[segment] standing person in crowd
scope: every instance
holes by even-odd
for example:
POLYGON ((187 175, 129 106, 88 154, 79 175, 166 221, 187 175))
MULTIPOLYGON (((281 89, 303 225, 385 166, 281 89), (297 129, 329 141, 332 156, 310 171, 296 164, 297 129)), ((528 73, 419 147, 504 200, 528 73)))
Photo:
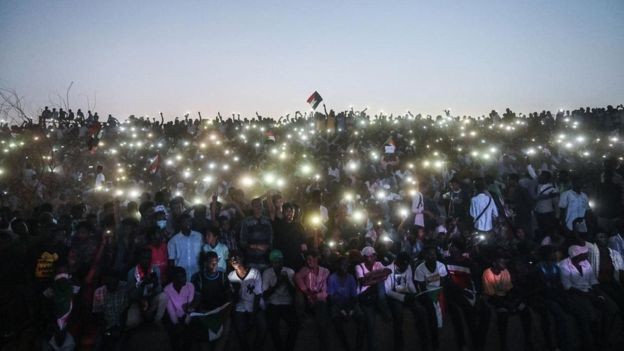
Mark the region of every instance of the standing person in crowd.
POLYGON ((261 305, 262 291, 262 279, 260 271, 255 268, 247 266, 243 258, 240 254, 231 252, 230 261, 233 271, 228 274, 228 279, 233 292, 233 298, 235 305, 233 315, 233 325, 236 333, 239 346, 242 351, 249 351, 251 348, 250 341, 250 330, 255 326, 255 338, 252 344, 258 348, 263 348, 266 335, 266 321, 264 312, 261 305))
POLYGON ((477 194, 471 199, 470 208, 470 215, 473 220, 473 228, 477 231, 483 233, 490 233, 493 229, 494 219, 499 216, 493 199, 486 190, 486 186, 484 180, 480 178, 474 181, 474 183, 477 194))
POLYGON ((103 172, 103 167, 102 165, 98 165, 96 169, 95 183, 94 186, 96 190, 102 190, 102 189, 105 185, 106 180, 105 176, 103 172))
POLYGON ((602 176, 601 182, 598 186, 596 193, 596 214, 598 218, 598 227, 607 232, 612 232, 615 228, 616 221, 622 212, 622 188, 620 184, 616 184, 613 182, 614 174, 614 170, 610 169, 606 169, 602 176))
POLYGON ((524 346, 525 350, 532 350, 531 329, 531 317, 529 309, 525 301, 519 297, 513 289, 512 277, 510 273, 507 269, 507 264, 506 260, 501 253, 495 253, 491 266, 484 271, 482 277, 482 289, 488 303, 493 306, 496 312, 497 320, 497 326, 499 337, 499 350, 507 350, 507 330, 509 314, 520 314, 524 336, 524 346))
POLYGON ((624 220, 618 220, 613 227, 615 227, 610 238, 608 240, 608 247, 616 251, 623 257, 624 257, 624 220))
POLYGON ((404 252, 400 252, 395 259, 394 262, 387 267, 391 272, 385 280, 385 291, 388 297, 388 304, 392 313, 394 338, 394 351, 400 351, 404 350, 405 343, 403 329, 404 329, 403 310, 407 308, 413 315, 414 327, 420 338, 420 343, 423 345, 422 350, 429 350, 430 340, 428 331, 437 326, 428 325, 428 320, 427 311, 416 299, 417 294, 412 269, 410 265, 411 260, 409 254, 404 252))
POLYGON ((444 264, 437 260, 436 248, 429 246, 423 252, 424 262, 417 266, 414 275, 414 280, 418 286, 418 290, 421 294, 417 300, 425 307, 430 334, 432 349, 439 350, 439 342, 438 329, 442 327, 442 318, 439 297, 442 292, 443 286, 447 285, 448 277, 448 273, 444 264))
POLYGON ((181 267, 185 269, 187 275, 187 279, 190 280, 191 276, 199 271, 198 260, 202 245, 202 237, 200 233, 191 230, 191 217, 187 214, 182 214, 179 219, 179 232, 168 241, 168 251, 169 265, 181 267))
MULTIPOLYGON (((195 293, 193 309, 200 313, 206 313, 222 307, 230 302, 232 298, 232 292, 229 280, 225 273, 217 268, 219 259, 217 253, 213 251, 209 251, 200 253, 199 263, 200 271, 194 274, 191 280, 193 284, 195 293)), ((223 328, 221 337, 216 342, 210 338, 210 323, 204 323, 208 317, 202 316, 192 317, 189 326, 191 339, 194 350, 204 351, 212 348, 218 351, 223 351, 230 333, 231 326, 230 309, 228 308, 221 316, 221 320, 223 328)))
POLYGON ((587 226, 585 220, 586 211, 589 210, 589 201, 587 196, 583 191, 582 193, 583 184, 579 176, 572 176, 572 188, 562 193, 559 200, 559 207, 561 212, 560 219, 563 223, 568 231, 574 231, 573 222, 577 219, 582 219, 581 224, 580 222, 578 232, 587 233, 587 226))
POLYGON ((559 194, 555 186, 552 182, 552 176, 550 172, 546 171, 542 171, 538 177, 538 182, 535 194, 535 206, 534 210, 540 234, 537 239, 540 239, 547 235, 551 235, 556 228, 557 224, 556 211, 558 204, 558 198, 559 194))
POLYGON ((566 314, 564 309, 566 305, 565 295, 561 281, 561 270, 557 263, 557 252, 553 246, 546 245, 540 247, 539 252, 540 259, 536 266, 535 273, 536 293, 533 299, 533 309, 540 316, 541 324, 543 330, 546 347, 550 350, 554 350, 558 349, 565 350, 569 350, 568 332, 566 324, 566 314), (554 319, 554 327, 556 332, 557 340, 552 340, 552 333, 553 325, 551 322, 550 314, 554 319))
POLYGON ((361 254, 365 261, 355 266, 355 275, 358 281, 358 301, 364 315, 366 326, 366 332, 367 350, 372 351, 377 350, 376 346, 375 329, 376 310, 387 316, 388 312, 384 283, 391 270, 384 267, 382 263, 376 260, 376 253, 373 247, 367 246, 362 249, 361 254))
POLYGON ((173 350, 187 350, 190 345, 188 338, 187 318, 192 310, 195 293, 193 284, 187 281, 185 269, 179 267, 173 267, 172 272, 172 282, 165 286, 164 292, 167 297, 167 309, 169 320, 172 325, 170 333, 173 350))
POLYGON ((349 260, 347 256, 340 256, 336 263, 336 271, 329 276, 327 283, 328 297, 331 307, 330 315, 340 343, 344 351, 352 351, 345 332, 345 325, 352 320, 356 323, 356 335, 355 350, 362 350, 364 338, 364 325, 363 314, 357 303, 357 284, 355 278, 348 272, 349 266, 349 260))
POLYGON ((445 261, 447 271, 450 278, 445 288, 445 296, 449 312, 455 332, 455 336, 458 349, 464 349, 467 345, 464 333, 464 323, 462 315, 470 332, 473 347, 477 350, 483 349, 486 338, 489 325, 490 314, 480 295, 480 279, 478 276, 478 269, 475 264, 468 256, 464 242, 459 238, 451 241, 449 248, 449 256, 445 261))
POLYGON ((303 265, 303 254, 307 249, 305 242, 305 232, 303 227, 300 222, 294 220, 295 214, 295 209, 292 203, 284 203, 282 206, 282 217, 276 217, 273 221, 274 236, 273 241, 273 247, 279 250, 284 254, 284 265, 298 271, 303 265))
POLYGON ((229 252, 239 251, 238 242, 238 232, 233 228, 230 220, 228 216, 222 215, 218 217, 219 230, 221 234, 220 239, 223 244, 227 247, 229 252))
POLYGON ((205 234, 205 243, 202 248, 203 252, 214 251, 219 256, 218 268, 220 271, 225 272, 227 268, 227 262, 229 254, 229 250, 227 246, 220 241, 220 231, 218 227, 212 226, 207 226, 205 234))
POLYGON ((304 254, 306 265, 299 270, 295 276, 295 282, 299 291, 303 294, 305 306, 313 315, 319 339, 319 350, 323 350, 328 342, 328 323, 329 319, 328 315, 327 296, 327 279, 329 276, 329 269, 319 266, 319 255, 316 251, 308 250, 304 254))
POLYGON ((588 248, 585 246, 571 245, 568 250, 569 257, 561 261, 559 265, 561 272, 561 281, 564 289, 567 293, 567 309, 575 319, 579 327, 580 331, 579 335, 582 343, 583 350, 599 350, 604 346, 606 329, 606 312, 605 310, 606 302, 605 298, 598 289, 598 281, 593 269, 588 260, 588 248))
POLYGON ((273 241, 273 229, 269 218, 262 215, 262 203, 260 198, 254 198, 251 203, 253 215, 244 219, 241 224, 239 245, 244 252, 249 267, 255 268, 261 271, 268 267, 268 255, 272 247, 273 241))
POLYGON ((266 303, 266 312, 268 325, 273 342, 274 347, 276 351, 293 351, 295 346, 299 325, 294 307, 294 299, 295 287, 293 278, 295 273, 291 268, 284 266, 283 261, 284 257, 281 251, 275 249, 270 252, 269 259, 272 265, 262 273, 263 296, 266 303), (287 333, 286 340, 283 340, 280 331, 280 321, 284 321, 287 328, 287 333))
POLYGON ((131 303, 128 313, 128 317, 126 325, 128 329, 137 327, 141 324, 147 322, 154 322, 160 326, 167 307, 167 298, 162 289, 160 271, 157 266, 151 265, 151 250, 148 248, 143 248, 138 253, 138 264, 131 269, 127 275, 127 281, 129 288, 129 295, 131 303))

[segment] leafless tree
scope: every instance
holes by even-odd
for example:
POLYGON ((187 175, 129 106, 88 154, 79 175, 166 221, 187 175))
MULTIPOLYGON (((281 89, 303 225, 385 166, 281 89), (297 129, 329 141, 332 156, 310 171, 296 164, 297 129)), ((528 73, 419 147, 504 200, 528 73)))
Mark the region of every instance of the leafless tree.
POLYGON ((15 89, 0 88, 0 111, 6 118, 8 122, 12 122, 21 123, 25 122, 32 123, 33 120, 30 113, 27 112, 24 102, 24 97, 19 95, 15 89))

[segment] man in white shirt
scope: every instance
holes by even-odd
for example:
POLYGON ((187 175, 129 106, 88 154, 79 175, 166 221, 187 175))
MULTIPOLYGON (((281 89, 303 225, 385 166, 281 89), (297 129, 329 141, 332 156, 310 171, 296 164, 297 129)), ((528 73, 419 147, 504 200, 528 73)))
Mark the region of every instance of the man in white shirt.
POLYGON ((199 271, 199 256, 202 249, 202 237, 200 233, 191 230, 191 219, 190 215, 186 214, 180 217, 180 232, 171 238, 167 245, 169 265, 171 266, 178 266, 184 268, 186 271, 188 281, 190 281, 192 275, 199 271))
POLYGON ((493 222, 494 218, 498 217, 498 212, 493 199, 486 190, 485 182, 481 179, 477 179, 475 182, 475 186, 478 194, 471 199, 470 214, 473 219, 474 229, 481 232, 490 232, 493 228, 493 222))
MULTIPOLYGON (((582 184, 579 177, 574 177, 572 180, 572 189, 562 192, 560 198, 559 203, 559 207, 561 211, 561 215, 560 218, 565 221, 566 228, 570 231, 574 230, 573 223, 576 218, 585 218, 586 211, 589 209, 589 203, 587 195, 582 192, 582 184)), ((580 232, 587 232, 586 225, 583 219, 582 225, 578 228, 580 232)))
POLYGON ((555 186, 551 182, 552 176, 550 172, 546 171, 543 171, 539 174, 535 197, 535 206, 534 210, 538 226, 540 230, 542 237, 551 234, 556 225, 556 210, 558 202, 558 192, 555 186))
POLYGON ((105 177, 103 173, 103 167, 102 165, 98 165, 96 169, 95 185, 95 189, 98 190, 99 190, 103 188, 105 184, 105 177))
POLYGON ((237 253, 232 253, 230 259, 230 264, 234 270, 228 274, 228 279, 233 290, 235 304, 233 316, 233 324, 241 351, 250 351, 249 336, 250 330, 255 326, 256 330, 254 344, 254 349, 263 349, 266 332, 266 322, 264 314, 261 309, 262 287, 262 277, 260 272, 254 268, 248 268, 244 263, 243 257, 237 253))
POLYGON ((604 349, 595 343, 607 340, 606 335, 607 332, 606 327, 605 313, 606 299, 593 288, 598 285, 598 281, 592 268, 588 260, 588 250, 587 246, 572 245, 568 250, 569 257, 563 260, 559 264, 563 288, 568 292, 567 296, 568 300, 567 309, 573 316, 578 324, 583 350, 587 350, 602 349, 604 349), (593 325, 597 325, 597 323, 601 323, 601 335, 597 335, 594 331, 593 325))
POLYGON ((439 349, 439 343, 438 328, 442 328, 441 321, 441 308, 438 300, 441 288, 445 285, 448 279, 448 273, 444 264, 437 260, 436 247, 427 247, 423 252, 425 261, 418 266, 414 273, 414 279, 418 286, 418 290, 425 294, 420 295, 418 300, 425 308, 427 312, 427 317, 432 345, 434 350, 439 349), (437 299, 432 297, 437 295, 437 299))
POLYGON ((299 326, 295 309, 293 303, 294 299, 295 287, 293 279, 295 273, 291 268, 283 266, 283 255, 281 251, 274 249, 269 253, 269 259, 271 266, 262 273, 263 296, 267 304, 266 308, 267 320, 273 343, 275 349, 279 350, 292 351, 294 348, 299 326), (287 329, 287 334, 285 342, 280 334, 280 320, 285 322, 287 329))
POLYGON ((400 351, 404 349, 403 322, 403 311, 406 307, 413 314, 414 318, 415 328, 419 335, 421 341, 424 345, 423 349, 428 349, 429 339, 427 322, 427 310, 415 299, 417 291, 414 284, 412 268, 409 264, 411 260, 409 254, 405 252, 400 252, 393 263, 386 267, 391 271, 385 281, 385 289, 393 321, 394 351, 400 351))
POLYGON ((425 227, 424 216, 424 208, 425 210, 424 201, 424 197, 422 193, 418 191, 415 191, 412 197, 411 211, 414 215, 414 220, 413 224, 418 226, 425 227))

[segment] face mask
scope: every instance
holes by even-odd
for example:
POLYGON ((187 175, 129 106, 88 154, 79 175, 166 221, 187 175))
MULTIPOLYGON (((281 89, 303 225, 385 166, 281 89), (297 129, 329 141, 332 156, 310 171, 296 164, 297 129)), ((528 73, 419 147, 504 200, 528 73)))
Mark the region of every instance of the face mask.
POLYGON ((160 220, 156 222, 157 226, 161 229, 165 229, 166 227, 167 221, 165 220, 160 220))

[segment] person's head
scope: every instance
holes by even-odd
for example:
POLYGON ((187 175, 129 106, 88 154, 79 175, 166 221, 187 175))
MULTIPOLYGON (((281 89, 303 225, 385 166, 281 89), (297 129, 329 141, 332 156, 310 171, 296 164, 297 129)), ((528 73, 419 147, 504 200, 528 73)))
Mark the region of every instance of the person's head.
POLYGON ((538 182, 541 184, 546 184, 551 182, 552 176, 550 172, 548 171, 542 171, 539 176, 538 178, 538 182))
POLYGON ((573 264, 578 264, 583 261, 588 259, 588 248, 585 246, 574 245, 570 246, 568 250, 568 254, 573 264))
POLYGON ((85 240, 89 238, 91 234, 90 225, 86 222, 84 221, 77 224, 76 229, 76 237, 80 240, 85 240))
POLYGON ((186 271, 184 268, 176 266, 177 267, 173 267, 172 272, 172 282, 174 287, 178 290, 182 288, 187 282, 186 271))
POLYGON ((286 222, 291 222, 294 220, 295 214, 295 210, 294 206, 290 203, 285 203, 282 205, 283 215, 286 222))
POLYGON ((343 276, 347 274, 348 272, 349 264, 350 264, 348 256, 342 256, 337 259, 336 266, 337 271, 339 275, 343 276))
POLYGON ((304 255, 306 262, 307 267, 311 269, 315 269, 318 268, 319 253, 317 251, 313 250, 309 250, 304 253, 304 255))
POLYGON ((557 256, 556 251, 554 246, 549 245, 545 245, 540 247, 538 252, 541 260, 550 264, 554 264, 557 260, 557 256))
POLYGON ((199 265, 206 273, 211 274, 216 272, 218 268, 218 256, 216 252, 212 251, 202 252, 201 251, 199 259, 199 265))
POLYGON ((260 217, 262 214, 262 202, 260 198, 254 198, 251 203, 252 207, 253 215, 255 217, 260 217))
POLYGON ((571 181, 572 189, 573 190, 578 193, 580 193, 581 192, 583 187, 583 183, 580 177, 578 176, 574 176, 571 181))
POLYGON ((181 232, 186 235, 190 234, 192 221, 191 216, 188 214, 184 214, 179 217, 179 227, 181 232))
POLYGON ((220 237, 220 231, 218 227, 210 226, 206 229, 205 236, 205 240, 209 245, 214 246, 217 244, 220 237))
POLYGON ((409 254, 406 252, 400 252, 396 257, 394 261, 395 264, 397 268, 400 272, 404 272, 408 267, 410 263, 411 259, 409 254))
POLYGON ((499 252, 493 256, 492 263, 492 271, 493 271, 498 274, 499 273, 503 271, 507 268, 507 260, 503 254, 499 252))
POLYGON ((244 258, 242 254, 238 252, 234 252, 230 254, 230 264, 234 270, 237 270, 241 268, 244 268, 244 258))
POLYGON ((151 249, 147 248, 142 248, 138 253, 138 265, 145 268, 149 267, 151 263, 152 255, 151 249))
POLYGON ((280 271, 282 269, 283 265, 283 255, 281 251, 276 249, 274 249, 270 252, 269 256, 269 260, 272 266, 276 271, 280 271))
POLYGON ((430 247, 426 247, 423 251, 423 257, 424 259, 427 264, 432 264, 436 262, 437 260, 437 255, 436 248, 432 246, 428 246, 430 247))
POLYGON ((598 232, 595 237, 596 243, 599 247, 604 248, 608 246, 608 236, 607 234, 603 232, 598 232))
POLYGON ((107 291, 112 292, 116 291, 117 287, 118 289, 120 279, 120 275, 118 271, 111 269, 106 269, 102 274, 102 284, 106 287, 107 291))
POLYGON ((207 213, 207 208, 206 206, 202 204, 199 204, 194 206, 194 217, 197 218, 205 218, 207 213))
POLYGON ((461 257, 465 251, 466 249, 466 245, 464 241, 459 239, 453 239, 450 241, 449 248, 449 255, 453 258, 457 259, 461 257))
POLYGON ((371 266, 375 263, 376 259, 376 254, 375 249, 371 246, 367 246, 362 249, 361 254, 363 258, 365 265, 371 266))
POLYGON ((224 230, 229 230, 231 225, 230 222, 229 217, 224 215, 223 215, 218 217, 219 224, 223 231, 224 230))
POLYGON ((486 189, 486 184, 483 178, 476 178, 473 183, 475 188, 478 193, 484 192, 486 189))

